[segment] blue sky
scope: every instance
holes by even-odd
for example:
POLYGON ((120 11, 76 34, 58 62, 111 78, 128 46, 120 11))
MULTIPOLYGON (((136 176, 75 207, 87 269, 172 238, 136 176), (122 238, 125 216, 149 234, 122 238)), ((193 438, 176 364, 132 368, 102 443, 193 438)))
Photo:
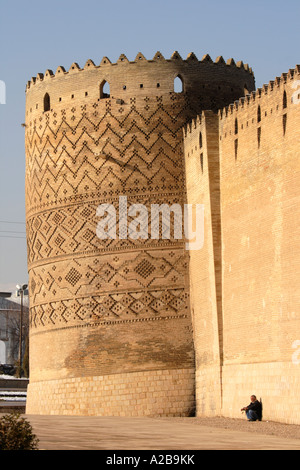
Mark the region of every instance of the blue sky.
POLYGON ((103 56, 108 56, 114 63, 123 52, 131 61, 141 51, 148 60, 152 58, 158 50, 168 59, 176 49, 184 59, 192 51, 200 58, 207 53, 214 59, 221 54, 225 60, 232 57, 237 61, 242 60, 253 68, 258 88, 300 63, 299 37, 300 0, 251 0, 208 0, 126 0, 88 0, 82 1, 72 0, 31 1, 17 0, 9 2, 0 0, 0 79, 6 83, 6 105, 0 105, 0 291, 7 284, 26 283, 27 279, 25 225, 24 179, 25 167, 24 142, 24 130, 20 124, 24 122, 25 106, 25 87, 28 80, 40 72, 44 73, 48 68, 54 71, 62 64, 67 70, 74 61, 83 67, 87 59, 92 59, 98 66, 103 56))

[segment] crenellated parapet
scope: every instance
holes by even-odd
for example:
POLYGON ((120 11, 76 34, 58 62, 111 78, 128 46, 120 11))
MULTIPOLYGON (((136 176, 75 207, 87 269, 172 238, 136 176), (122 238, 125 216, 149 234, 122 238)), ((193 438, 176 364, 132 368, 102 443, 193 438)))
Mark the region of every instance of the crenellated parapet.
POLYGON ((63 75, 89 71, 92 69, 108 68, 109 67, 113 68, 118 65, 123 66, 130 65, 133 69, 137 64, 142 65, 146 63, 150 65, 184 64, 191 65, 208 64, 226 67, 227 68, 239 69, 248 73, 252 76, 254 75, 251 67, 241 61, 236 62, 233 58, 228 59, 226 63, 222 56, 218 56, 215 61, 212 60, 209 54, 205 54, 200 61, 193 52, 189 53, 186 59, 183 59, 177 51, 173 53, 170 59, 165 59, 163 55, 158 51, 155 55, 152 60, 147 60, 142 53, 138 53, 134 61, 129 61, 125 54, 121 54, 118 60, 114 64, 107 56, 103 57, 99 65, 97 67, 93 61, 94 60, 89 59, 82 69, 75 61, 67 71, 62 65, 58 67, 55 73, 48 68, 45 73, 38 73, 36 77, 32 77, 32 79, 27 82, 26 91, 32 88, 36 84, 40 82, 59 78, 63 75))
POLYGON ((193 131, 194 129, 198 129, 203 123, 205 116, 205 112, 203 111, 202 113, 198 115, 194 118, 188 123, 183 127, 183 131, 184 135, 185 138, 189 136, 193 131))
POLYGON ((115 64, 105 56, 98 67, 92 60, 88 60, 82 69, 75 61, 68 70, 59 65, 55 73, 48 69, 44 74, 40 73, 29 81, 26 88, 26 117, 38 118, 41 112, 54 111, 71 107, 76 103, 81 105, 109 99, 125 106, 134 98, 157 97, 170 94, 183 95, 197 103, 201 109, 211 109, 216 111, 255 89, 255 79, 251 68, 240 61, 236 63, 232 58, 226 62, 220 55, 214 62, 207 53, 200 61, 194 53, 190 53, 184 61, 178 52, 174 52, 170 59, 165 59, 161 53, 157 52, 152 60, 147 60, 142 53, 138 53, 134 61, 129 61, 123 53, 115 64), (179 88, 175 84, 179 81, 179 88))
POLYGON ((300 91, 296 91, 300 88, 300 65, 296 65, 294 69, 290 69, 288 73, 284 73, 279 77, 277 77, 273 80, 245 96, 241 97, 237 100, 224 108, 219 110, 219 115, 221 120, 246 109, 250 110, 254 106, 259 106, 266 104, 271 100, 278 100, 278 109, 283 106, 285 107, 296 102, 299 98, 300 91))

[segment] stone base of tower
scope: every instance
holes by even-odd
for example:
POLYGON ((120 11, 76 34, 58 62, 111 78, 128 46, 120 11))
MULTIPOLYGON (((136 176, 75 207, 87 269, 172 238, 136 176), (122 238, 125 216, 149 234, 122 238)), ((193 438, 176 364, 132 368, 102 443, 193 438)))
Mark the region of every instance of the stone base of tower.
POLYGON ((194 369, 176 369, 172 370, 158 370, 102 376, 70 378, 30 383, 28 387, 26 411, 27 414, 58 415, 113 416, 129 416, 133 417, 142 416, 190 416, 194 414, 195 405, 194 398, 194 369))

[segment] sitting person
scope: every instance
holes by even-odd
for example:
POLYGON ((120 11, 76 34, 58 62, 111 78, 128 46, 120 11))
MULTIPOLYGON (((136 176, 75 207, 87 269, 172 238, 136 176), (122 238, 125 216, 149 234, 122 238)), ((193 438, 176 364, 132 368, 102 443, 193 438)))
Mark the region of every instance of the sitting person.
POLYGON ((243 407, 241 411, 245 411, 248 419, 248 421, 261 421, 262 419, 262 406, 260 402, 257 399, 255 395, 251 395, 251 402, 247 407, 243 407))

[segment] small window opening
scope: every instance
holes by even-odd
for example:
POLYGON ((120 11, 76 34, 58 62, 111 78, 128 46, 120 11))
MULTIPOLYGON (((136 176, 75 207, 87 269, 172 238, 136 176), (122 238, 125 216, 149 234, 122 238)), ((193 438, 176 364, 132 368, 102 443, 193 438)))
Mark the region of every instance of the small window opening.
POLYGON ((126 90, 127 86, 126 88, 126 85, 123 85, 123 90, 126 90))
POLYGON ((284 137, 286 135, 287 119, 287 114, 284 114, 283 117, 283 133, 284 137))
POLYGON ((239 134, 238 133, 238 120, 236 117, 235 122, 235 135, 239 134))
POLYGON ((235 148, 235 160, 237 160, 238 152, 238 139, 235 139, 235 144, 234 142, 235 148))
POLYGON ((182 78, 179 75, 175 78, 174 83, 174 92, 177 93, 182 93, 184 91, 183 82, 182 78))
POLYGON ((140 84, 140 89, 144 88, 143 87, 143 84, 140 84))
POLYGON ((100 87, 100 99, 103 99, 110 98, 110 87, 108 82, 104 80, 101 84, 100 87))
POLYGON ((261 128, 260 126, 257 130, 258 146, 258 148, 260 148, 261 142, 261 128))
POLYGON ((200 160, 202 175, 203 173, 203 153, 201 153, 200 156, 200 160))
POLYGON ((286 109, 287 107, 287 95, 286 91, 284 91, 283 98, 283 109, 286 109))
POLYGON ((88 96, 88 92, 85 92, 85 96, 88 96))
POLYGON ((199 141, 200 148, 202 148, 203 144, 202 132, 200 132, 199 141))
POLYGON ((48 93, 46 93, 44 97, 44 112, 50 111, 50 97, 48 93))
POLYGON ((261 122, 261 108, 262 107, 258 106, 257 117, 257 122, 261 122))
POLYGON ((160 86, 160 83, 157 83, 157 88, 161 87, 160 86))

